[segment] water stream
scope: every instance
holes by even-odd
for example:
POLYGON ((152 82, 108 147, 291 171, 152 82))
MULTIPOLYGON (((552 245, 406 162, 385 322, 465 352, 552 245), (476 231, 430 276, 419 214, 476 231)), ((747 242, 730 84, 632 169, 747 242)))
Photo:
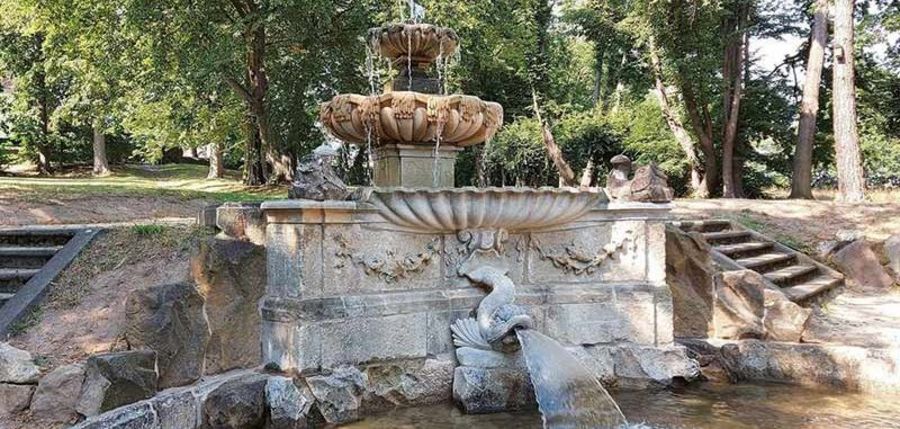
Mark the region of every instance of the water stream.
POLYGON ((516 331, 528 368, 545 428, 552 429, 601 429, 627 427, 627 421, 616 403, 593 374, 582 365, 576 358, 557 342, 535 330, 522 329, 516 331))

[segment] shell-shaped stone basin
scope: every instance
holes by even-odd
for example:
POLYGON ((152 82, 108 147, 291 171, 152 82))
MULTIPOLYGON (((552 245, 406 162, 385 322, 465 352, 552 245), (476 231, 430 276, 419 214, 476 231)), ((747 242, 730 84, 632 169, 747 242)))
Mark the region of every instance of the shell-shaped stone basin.
POLYGON ((483 188, 466 187, 462 188, 363 188, 359 199, 375 206, 384 218, 395 225, 418 231, 445 232, 483 228, 488 229, 501 228, 509 230, 535 230, 574 221, 602 202, 607 200, 605 192, 598 189, 496 187, 483 188))
POLYGON ((409 91, 397 91, 379 95, 367 96, 355 94, 340 94, 321 106, 320 119, 324 126, 337 138, 344 141, 359 144, 371 142, 375 146, 388 143, 421 144, 436 142, 439 138, 441 143, 463 147, 485 142, 495 135, 502 124, 503 110, 500 104, 481 100, 477 97, 465 95, 435 95, 409 91))

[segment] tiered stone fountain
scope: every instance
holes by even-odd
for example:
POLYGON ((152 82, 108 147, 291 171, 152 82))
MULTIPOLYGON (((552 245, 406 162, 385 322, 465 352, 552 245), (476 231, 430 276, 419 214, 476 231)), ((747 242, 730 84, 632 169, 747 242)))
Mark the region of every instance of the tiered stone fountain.
POLYGON ((397 24, 371 29, 369 36, 372 51, 389 58, 398 75, 382 95, 339 94, 322 106, 320 120, 340 140, 373 148, 375 186, 399 186, 410 187, 423 186, 454 187, 454 166, 457 153, 464 147, 483 142, 493 136, 502 124, 503 114, 501 105, 467 95, 442 95, 440 79, 429 77, 428 72, 437 59, 453 56, 458 46, 457 34, 450 29, 424 24, 397 24))
MULTIPOLYGON (((665 282, 664 225, 670 205, 610 202, 603 189, 529 188, 454 188, 454 159, 460 148, 486 141, 502 125, 502 106, 469 95, 438 95, 441 85, 426 72, 437 57, 451 54, 458 46, 454 31, 425 24, 396 24, 373 29, 369 36, 374 50, 390 58, 399 75, 381 95, 339 95, 322 106, 321 121, 339 139, 373 148, 375 187, 356 190, 351 198, 336 200, 296 199, 263 203, 267 223, 268 287, 262 304, 264 361, 269 365, 303 373, 327 372, 347 365, 359 367, 428 359, 457 366, 451 379, 430 380, 443 386, 434 400, 449 400, 451 395, 468 412, 502 411, 533 404, 532 381, 546 418, 570 425, 571 409, 559 404, 608 407, 598 412, 577 411, 607 427, 625 420, 600 395, 599 379, 625 386, 632 382, 668 383, 672 378, 693 376, 695 371, 681 349, 673 345, 671 296, 665 282), (566 398, 566 391, 577 388, 581 390, 566 398)), ((323 195, 300 190, 292 195, 323 195)))

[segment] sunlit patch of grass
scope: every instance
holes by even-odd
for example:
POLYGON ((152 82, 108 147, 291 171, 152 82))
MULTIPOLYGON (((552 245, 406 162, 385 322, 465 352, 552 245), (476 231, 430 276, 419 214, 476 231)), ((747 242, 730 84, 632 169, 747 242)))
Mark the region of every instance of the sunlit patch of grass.
POLYGON ((241 184, 238 172, 229 172, 223 179, 206 179, 206 166, 185 164, 173 164, 158 166, 127 166, 114 169, 111 175, 103 177, 94 177, 83 174, 68 174, 50 177, 25 176, 9 177, 0 177, 0 195, 13 196, 24 201, 37 201, 50 198, 62 200, 90 196, 126 196, 130 197, 143 196, 168 197, 185 200, 192 199, 209 199, 222 202, 235 201, 259 201, 286 198, 286 188, 279 186, 247 187, 241 184))
POLYGON ((162 234, 165 230, 165 226, 160 224, 139 224, 131 226, 131 231, 135 234, 141 236, 149 236, 162 234))

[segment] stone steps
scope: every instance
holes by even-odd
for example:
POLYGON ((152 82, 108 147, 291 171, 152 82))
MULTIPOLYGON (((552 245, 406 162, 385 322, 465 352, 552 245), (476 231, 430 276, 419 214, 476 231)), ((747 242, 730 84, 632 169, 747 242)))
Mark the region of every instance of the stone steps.
POLYGON ((25 315, 33 305, 41 299, 50 283, 95 235, 97 231, 65 228, 23 227, 24 228, 0 230, 0 334, 5 334, 12 323, 25 315))
POLYGON ((716 244, 732 244, 745 243, 747 239, 751 236, 749 232, 745 231, 741 231, 727 230, 729 231, 710 232, 706 232, 702 234, 709 244, 713 245, 716 244))
POLYGON ((725 255, 735 257, 744 257, 751 256, 761 251, 766 251, 772 248, 773 244, 766 242, 744 242, 718 246, 714 246, 716 250, 725 255))
POLYGON ((718 256, 718 260, 724 260, 725 269, 748 269, 761 273, 772 288, 780 288, 788 298, 795 302, 804 302, 842 284, 843 275, 813 260, 807 256, 759 233, 745 228, 728 220, 691 220, 674 222, 683 231, 700 233, 718 256))

